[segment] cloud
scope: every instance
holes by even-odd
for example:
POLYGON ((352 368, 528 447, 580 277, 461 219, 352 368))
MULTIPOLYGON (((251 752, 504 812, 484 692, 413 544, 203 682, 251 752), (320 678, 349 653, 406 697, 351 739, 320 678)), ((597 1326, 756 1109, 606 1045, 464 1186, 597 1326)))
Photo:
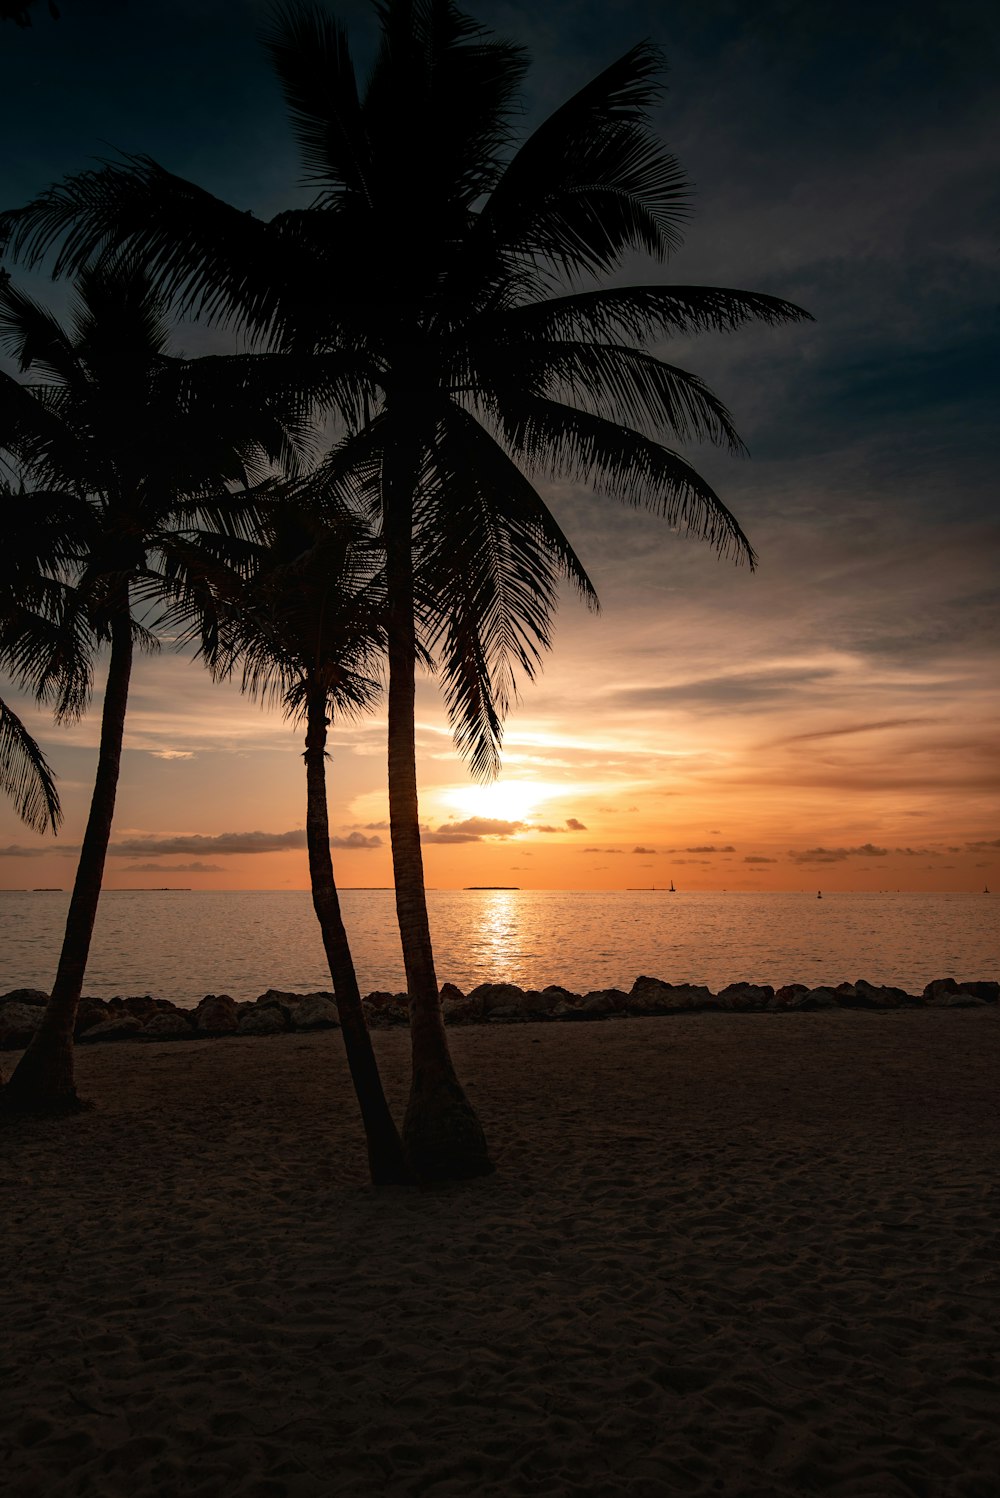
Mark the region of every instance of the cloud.
POLYGON ((541 824, 526 824, 527 830, 539 833, 556 833, 564 829, 553 825, 541 824))
POLYGON ((1000 849, 1000 838, 995 839, 976 841, 966 843, 966 849, 970 851, 987 851, 996 849, 1000 849))
POLYGON ((827 667, 809 668, 777 668, 767 671, 708 677, 680 684, 623 688, 613 694, 615 700, 627 708, 654 709, 680 704, 700 707, 703 711, 734 711, 743 706, 752 707, 786 698, 789 693, 829 679, 835 673, 827 667))
POLYGON ((0 849, 0 857, 19 858, 29 859, 48 856, 52 853, 63 850, 50 847, 35 848, 18 845, 10 845, 0 849))
POLYGON ((569 830, 576 831, 580 831, 587 830, 586 826, 575 817, 571 817, 566 820, 566 826, 569 830))
POLYGON ((189 760, 196 757, 194 751, 185 751, 173 749, 164 749, 160 750, 152 750, 148 751, 151 756, 157 758, 170 761, 173 760, 189 760))
POLYGON ((942 720, 934 717, 921 716, 894 718, 831 729, 800 733, 783 737, 773 741, 771 747, 775 747, 808 741, 829 739, 866 733, 893 728, 907 727, 923 724, 935 723, 942 720))
POLYGON ((172 865, 150 862, 125 866, 123 872, 152 873, 190 873, 203 874, 221 872, 225 871, 223 865, 195 861, 190 863, 184 863, 172 865))
POLYGON ((482 837, 476 834, 462 832, 444 827, 437 830, 422 828, 420 832, 420 836, 422 844, 451 844, 482 843, 482 837))
POLYGON ((655 854, 656 850, 654 848, 650 848, 640 845, 638 845, 632 849, 633 854, 637 854, 646 855, 655 854))
POLYGON ((747 864, 754 864, 758 865, 767 864, 775 864, 778 860, 773 858, 757 855, 748 855, 744 857, 743 862, 747 864))
POLYGON ((213 854, 217 855, 258 854, 306 848, 306 835, 304 830, 299 829, 280 833, 267 833, 259 831, 225 833, 213 836, 193 835, 133 837, 111 845, 108 852, 115 856, 133 856, 175 854, 213 854))
POLYGON ((732 853, 736 849, 731 845, 720 846, 710 845, 688 847, 682 850, 687 853, 705 854, 706 853, 732 853))
POLYGON ((609 848, 590 847, 583 849, 583 853, 609 855, 616 854, 620 854, 623 850, 615 848, 609 848))
POLYGON ((443 840, 450 841, 477 839, 489 836, 508 838, 525 827, 524 822, 492 818, 472 817, 459 822, 450 822, 436 829, 437 836, 443 840), (452 834, 461 834, 460 838, 451 837, 452 834))
POLYGON ((868 843, 857 847, 829 849, 821 847, 807 850, 790 850, 788 855, 796 864, 819 863, 831 863, 843 861, 850 857, 858 856, 867 857, 885 857, 890 850, 868 843))
POLYGON ((391 828, 389 822, 384 820, 363 824, 364 830, 371 831, 387 831, 391 828))
POLYGON ((353 831, 347 836, 331 836, 330 843, 333 848, 353 850, 360 849, 370 849, 382 846, 382 839, 376 835, 369 837, 358 831, 353 831))

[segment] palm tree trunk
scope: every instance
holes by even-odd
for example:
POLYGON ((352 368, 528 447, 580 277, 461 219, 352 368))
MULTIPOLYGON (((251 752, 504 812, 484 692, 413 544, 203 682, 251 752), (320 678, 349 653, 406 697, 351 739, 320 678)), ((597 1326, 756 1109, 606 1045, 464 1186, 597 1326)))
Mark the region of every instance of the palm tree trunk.
POLYGON ((346 1053, 366 1133, 371 1179, 376 1186, 409 1182, 410 1177, 401 1140, 386 1101, 364 1013, 354 964, 341 914, 330 850, 325 770, 327 727, 325 690, 313 688, 308 699, 305 761, 307 781, 307 841, 313 906, 318 920, 331 976, 346 1053))
POLYGON ((408 990, 412 1059, 412 1085, 402 1133, 412 1167, 420 1178, 430 1180, 457 1179, 489 1174, 493 1169, 482 1127, 454 1071, 443 1021, 428 921, 420 839, 415 756, 415 671, 416 653, 412 565, 413 494, 416 470, 415 450, 401 444, 385 459, 383 512, 388 600, 388 779, 391 841, 397 914, 408 990))
POLYGON ((83 1106, 76 1092, 74 1070, 74 1031, 100 895, 115 806, 133 653, 130 613, 127 602, 112 620, 110 657, 103 707, 98 762, 89 816, 77 868, 55 982, 40 1026, 2 1093, 4 1109, 16 1112, 71 1112, 83 1106))

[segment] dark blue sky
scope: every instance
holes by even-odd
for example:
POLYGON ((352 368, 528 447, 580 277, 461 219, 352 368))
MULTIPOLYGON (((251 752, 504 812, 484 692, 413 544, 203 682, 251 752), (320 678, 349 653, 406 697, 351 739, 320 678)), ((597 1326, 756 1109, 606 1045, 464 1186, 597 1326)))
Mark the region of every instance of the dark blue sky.
MULTIPOLYGON (((803 302, 819 321, 812 332, 698 350, 698 363, 740 413, 756 455, 801 454, 850 441, 870 441, 879 471, 925 474, 928 463, 955 472, 957 509, 988 507, 998 376, 998 171, 1000 32, 993 6, 968 0, 890 6, 773 0, 751 6, 731 0, 698 4, 558 3, 532 7, 488 1, 472 12, 499 31, 528 43, 535 59, 525 99, 527 125, 612 57, 645 35, 661 44, 671 66, 660 126, 697 186, 697 210, 684 251, 667 274, 777 291, 803 302), (739 389, 774 381, 766 408, 740 411, 739 389)), ((147 152, 170 168, 265 216, 301 197, 294 151, 280 98, 255 34, 269 7, 257 1, 66 0, 58 23, 41 10, 32 29, 0 28, 4 56, 3 139, 19 142, 0 168, 0 202, 16 205, 60 175, 118 150, 147 152)), ((349 23, 362 60, 372 37, 369 5, 349 0, 338 11, 349 23)))

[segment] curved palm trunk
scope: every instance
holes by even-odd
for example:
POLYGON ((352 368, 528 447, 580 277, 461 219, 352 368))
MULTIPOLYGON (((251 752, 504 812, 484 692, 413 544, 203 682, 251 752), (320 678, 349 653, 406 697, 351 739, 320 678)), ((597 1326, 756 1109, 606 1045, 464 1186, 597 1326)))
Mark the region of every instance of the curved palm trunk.
POLYGON ((74 1083, 74 1030, 100 895, 115 806, 133 653, 130 614, 127 607, 112 620, 110 658, 102 715, 99 755, 90 812, 80 854, 55 981, 41 1025, 2 1093, 5 1109, 20 1112, 72 1111, 82 1106, 74 1083))
POLYGON ((391 841, 397 914, 408 990, 413 1075, 403 1134, 410 1161, 418 1176, 429 1181, 482 1176, 493 1171, 483 1130, 454 1070, 443 1022, 428 921, 420 840, 415 757, 415 636, 412 565, 413 459, 398 449, 384 464, 384 525, 388 603, 388 779, 391 841))
POLYGON ((372 1181, 376 1186, 410 1181, 401 1139, 386 1102, 364 1013, 354 965, 341 914, 331 859, 325 775, 325 753, 327 727, 325 691, 312 691, 308 700, 305 762, 307 779, 307 841, 313 905, 320 927, 330 972, 345 1048, 365 1130, 372 1181))

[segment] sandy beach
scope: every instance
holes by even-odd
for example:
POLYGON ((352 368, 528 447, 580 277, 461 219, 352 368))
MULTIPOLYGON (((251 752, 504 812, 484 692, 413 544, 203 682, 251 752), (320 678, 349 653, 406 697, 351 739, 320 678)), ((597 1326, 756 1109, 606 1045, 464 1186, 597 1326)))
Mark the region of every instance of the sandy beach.
MULTIPOLYGON (((995 1498, 1000 1488, 997 1096, 1000 1010, 685 1016, 562 1026, 496 1025, 453 1031, 450 1044, 495 1149, 496 1177, 430 1191, 371 1191, 338 1033, 81 1048, 79 1086, 99 1106, 75 1120, 6 1123, 0 1131, 3 1212, 0 1458, 8 1498, 383 1495, 701 1495, 724 1498, 821 1493, 847 1498, 995 1498)), ((405 1032, 374 1035, 392 1105, 401 1116, 409 1066, 405 1032)))

